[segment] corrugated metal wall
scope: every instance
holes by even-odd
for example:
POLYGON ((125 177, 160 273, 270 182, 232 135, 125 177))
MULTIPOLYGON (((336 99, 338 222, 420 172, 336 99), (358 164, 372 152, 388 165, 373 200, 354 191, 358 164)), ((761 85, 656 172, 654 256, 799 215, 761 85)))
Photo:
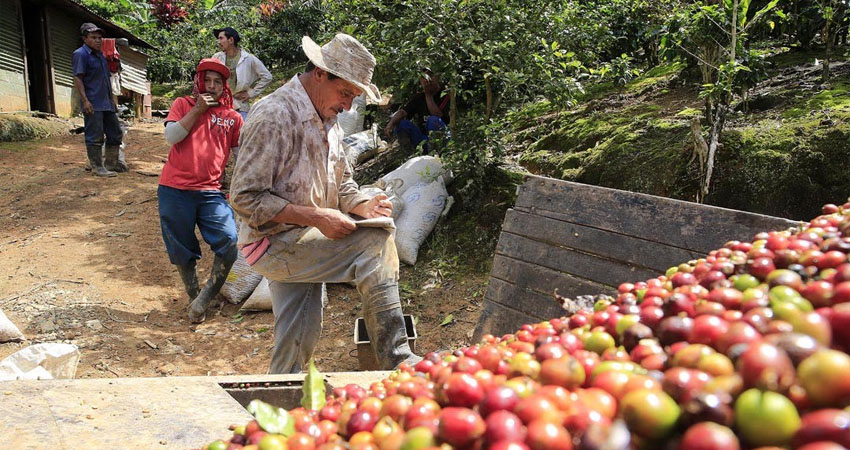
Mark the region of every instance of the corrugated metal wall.
POLYGON ((13 0, 0 0, 0 38, 0 69, 24 74, 24 61, 22 47, 22 31, 20 28, 20 20, 17 1, 13 0))
POLYGON ((73 87, 73 78, 72 53, 83 44, 79 34, 79 28, 82 22, 79 17, 71 16, 67 12, 49 7, 47 11, 52 48, 50 49, 54 74, 54 83, 60 86, 73 87))
POLYGON ((146 71, 147 56, 128 47, 121 45, 118 49, 122 63, 122 87, 129 90, 144 95, 148 94, 146 71))

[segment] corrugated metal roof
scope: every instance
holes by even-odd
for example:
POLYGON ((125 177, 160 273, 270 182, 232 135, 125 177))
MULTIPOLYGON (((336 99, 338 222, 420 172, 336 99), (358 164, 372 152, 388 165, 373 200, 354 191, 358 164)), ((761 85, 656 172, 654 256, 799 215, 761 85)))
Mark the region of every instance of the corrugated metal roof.
POLYGON ((122 87, 131 91, 145 95, 149 93, 147 84, 146 69, 147 56, 139 52, 133 50, 125 46, 120 46, 118 49, 122 63, 121 82, 122 87))
POLYGON ((19 73, 24 73, 24 62, 22 46, 22 38, 20 28, 20 18, 16 2, 0 1, 0 27, 3 31, 0 35, 0 69, 6 70, 19 73))
MULTIPOLYGON (((155 47, 138 37, 132 34, 131 32, 100 16, 83 5, 73 0, 40 0, 43 4, 55 6, 67 10, 75 12, 77 15, 81 15, 85 20, 96 24, 103 28, 107 37, 119 38, 120 37, 127 38, 131 45, 152 49, 156 49, 155 47)), ((82 25, 82 22, 76 26, 82 25)))
POLYGON ((73 87, 74 76, 72 58, 73 60, 73 52, 82 45, 82 41, 79 35, 79 26, 77 17, 70 16, 55 8, 48 8, 48 21, 50 28, 50 35, 52 47, 50 51, 52 59, 54 82, 55 84, 68 87, 73 87))

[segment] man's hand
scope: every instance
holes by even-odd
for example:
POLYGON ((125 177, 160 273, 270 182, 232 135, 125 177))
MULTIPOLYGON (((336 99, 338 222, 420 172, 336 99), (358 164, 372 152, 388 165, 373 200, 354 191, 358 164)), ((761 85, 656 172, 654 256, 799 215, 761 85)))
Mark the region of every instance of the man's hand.
POLYGON ((205 94, 200 94, 194 99, 196 100, 194 108, 200 113, 204 113, 210 107, 218 105, 218 102, 209 94, 203 93, 205 94))
POLYGON ((242 91, 238 92, 233 95, 234 98, 240 101, 246 101, 250 100, 250 97, 247 91, 242 91))
POLYGON ((84 114, 87 115, 92 115, 94 111, 93 106, 91 103, 88 99, 83 99, 83 106, 84 114))
POLYGON ((351 218, 336 209, 324 208, 319 210, 319 217, 316 226, 322 234, 331 239, 340 239, 352 233, 357 227, 351 218))
POLYGON ((366 202, 359 203, 351 212, 365 218, 369 218, 390 217, 392 214, 393 205, 388 199, 387 195, 383 194, 378 194, 366 202))
POLYGON ((388 123, 388 124, 383 131, 384 131, 385 136, 390 137, 393 135, 393 128, 394 128, 391 123, 388 123))

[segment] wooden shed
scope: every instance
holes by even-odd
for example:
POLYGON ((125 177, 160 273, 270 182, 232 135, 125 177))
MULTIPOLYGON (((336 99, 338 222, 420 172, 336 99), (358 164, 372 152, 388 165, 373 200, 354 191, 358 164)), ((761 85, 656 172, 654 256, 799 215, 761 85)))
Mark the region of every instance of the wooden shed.
POLYGON ((132 97, 136 106, 137 117, 150 116, 150 96, 146 67, 148 57, 143 51, 155 48, 126 30, 96 14, 82 5, 72 0, 0 0, 0 112, 27 111, 40 111, 68 117, 79 112, 79 100, 73 86, 72 53, 83 44, 79 31, 81 23, 93 22, 104 30, 104 38, 119 38, 118 50, 122 58, 122 90, 124 95, 132 97))

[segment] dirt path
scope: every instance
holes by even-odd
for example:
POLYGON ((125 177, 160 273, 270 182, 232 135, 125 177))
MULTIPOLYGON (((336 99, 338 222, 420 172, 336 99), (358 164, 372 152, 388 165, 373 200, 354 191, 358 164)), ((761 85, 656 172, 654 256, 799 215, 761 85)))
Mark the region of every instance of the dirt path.
MULTIPOLYGON (((38 141, 0 144, 0 259, 5 269, 0 278, 0 307, 28 338, 28 342, 0 344, 0 359, 32 343, 62 341, 76 344, 83 355, 77 377, 141 377, 171 375, 217 375, 265 373, 270 359, 273 317, 270 312, 240 314, 236 305, 220 305, 208 314, 207 322, 195 328, 186 319, 187 300, 177 274, 166 255, 160 234, 156 196, 157 178, 168 152, 159 123, 137 123, 127 136, 128 159, 133 171, 111 179, 96 178, 84 171, 83 136, 61 136, 38 141)), ((427 259, 413 268, 402 268, 404 311, 417 317, 420 336, 416 347, 421 352, 455 347, 468 341, 479 314, 484 275, 459 280, 443 279, 430 270, 427 259), (455 319, 446 326, 439 325, 449 313, 455 319)), ((316 360, 321 371, 358 370, 352 327, 359 310, 359 298, 352 288, 336 285, 329 288, 330 303, 325 311, 324 329, 316 360)), ((212 257, 206 246, 199 275, 205 280, 212 257)))

